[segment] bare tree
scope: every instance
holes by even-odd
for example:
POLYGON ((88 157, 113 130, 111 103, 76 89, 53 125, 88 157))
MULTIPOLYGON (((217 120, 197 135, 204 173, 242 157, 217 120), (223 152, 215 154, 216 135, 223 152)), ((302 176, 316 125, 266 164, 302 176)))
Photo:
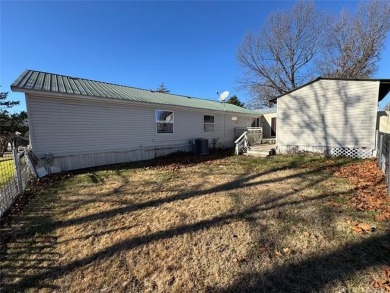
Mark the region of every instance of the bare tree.
POLYGON ((370 77, 375 72, 386 37, 390 29, 390 2, 376 0, 361 3, 356 13, 352 14, 345 11, 338 16, 332 18, 317 11, 312 2, 299 1, 295 3, 292 11, 273 14, 268 20, 257 35, 251 33, 247 34, 238 50, 237 57, 240 64, 244 70, 244 77, 240 83, 250 92, 252 99, 249 103, 249 107, 263 108, 269 106, 269 100, 287 92, 313 79, 318 76, 358 78, 370 77))
POLYGON ((389 2, 383 1, 371 1, 360 4, 356 14, 352 14, 346 11, 342 12, 339 18, 334 21, 329 32, 329 36, 324 46, 324 54, 320 64, 322 76, 332 77, 365 78, 372 76, 377 69, 377 64, 380 59, 380 54, 383 48, 386 37, 390 29, 390 6, 389 2))
POLYGON ((295 88, 313 78, 316 72, 314 60, 322 43, 323 29, 326 18, 321 16, 319 12, 315 9, 312 2, 298 1, 291 12, 276 13, 272 15, 261 29, 258 35, 250 33, 246 35, 237 55, 239 62, 245 71, 245 77, 241 83, 250 91, 257 101, 257 107, 265 107, 269 106, 268 100, 295 88))

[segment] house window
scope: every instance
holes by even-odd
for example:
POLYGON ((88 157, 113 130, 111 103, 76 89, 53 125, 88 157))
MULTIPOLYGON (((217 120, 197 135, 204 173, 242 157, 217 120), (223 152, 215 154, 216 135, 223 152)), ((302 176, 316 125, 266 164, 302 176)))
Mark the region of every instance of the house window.
POLYGON ((173 133, 174 131, 174 113, 173 111, 161 110, 157 110, 155 111, 156 119, 157 133, 173 133))
POLYGON ((251 127, 260 127, 260 118, 252 118, 251 127))
POLYGON ((204 115, 204 132, 214 132, 214 115, 204 115))
POLYGON ((233 124, 237 124, 238 118, 237 116, 233 116, 232 115, 231 120, 233 124))

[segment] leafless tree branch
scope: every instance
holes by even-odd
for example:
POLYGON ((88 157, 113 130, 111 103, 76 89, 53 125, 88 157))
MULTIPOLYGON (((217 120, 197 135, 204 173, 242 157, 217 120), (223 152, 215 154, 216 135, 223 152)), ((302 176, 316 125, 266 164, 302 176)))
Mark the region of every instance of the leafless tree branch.
POLYGON ((390 28, 390 3, 383 1, 362 2, 355 14, 344 11, 337 17, 331 17, 320 13, 314 6, 313 2, 297 1, 291 11, 274 13, 257 34, 250 33, 246 35, 237 53, 237 58, 244 71, 244 76, 240 83, 251 93, 253 100, 248 106, 257 107, 264 107, 269 106, 268 101, 273 98, 297 87, 320 75, 331 77, 346 77, 355 78, 372 76, 376 69, 385 40, 390 28))

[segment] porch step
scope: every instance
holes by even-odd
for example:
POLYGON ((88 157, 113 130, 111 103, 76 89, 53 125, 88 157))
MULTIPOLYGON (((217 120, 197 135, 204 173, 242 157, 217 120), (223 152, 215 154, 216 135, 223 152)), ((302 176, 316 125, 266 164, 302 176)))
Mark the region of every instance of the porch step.
POLYGON ((263 144, 276 144, 276 138, 265 138, 267 139, 262 139, 261 142, 263 144))
POLYGON ((254 151, 248 150, 247 152, 242 155, 248 156, 261 157, 267 157, 269 155, 269 151, 254 151))
POLYGON ((266 157, 271 154, 270 153, 272 149, 275 149, 276 145, 274 144, 261 144, 263 145, 258 145, 252 146, 248 148, 246 153, 243 154, 249 156, 262 157, 266 157))

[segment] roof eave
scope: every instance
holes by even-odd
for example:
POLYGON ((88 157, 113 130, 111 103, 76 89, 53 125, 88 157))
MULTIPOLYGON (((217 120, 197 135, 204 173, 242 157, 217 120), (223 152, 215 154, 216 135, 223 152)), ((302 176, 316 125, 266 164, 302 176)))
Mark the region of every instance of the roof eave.
POLYGON ((27 92, 26 89, 21 88, 13 86, 12 84, 10 87, 13 92, 27 92))
POLYGON ((47 91, 28 89, 12 86, 11 85, 11 90, 15 92, 22 92, 26 94, 34 94, 40 96, 60 97, 64 97, 76 99, 81 100, 95 101, 97 100, 102 101, 102 100, 110 102, 123 102, 132 104, 137 105, 155 105, 164 106, 166 105, 181 108, 188 108, 201 110, 208 111, 214 111, 219 112, 230 113, 236 115, 240 114, 241 115, 246 115, 251 116, 259 114, 251 110, 247 109, 248 113, 243 112, 239 112, 228 110, 224 110, 204 108, 178 105, 162 103, 157 103, 138 101, 108 97, 100 97, 88 95, 73 94, 61 92, 47 91))
POLYGON ((289 91, 278 96, 268 101, 271 102, 276 103, 278 99, 284 96, 293 92, 302 88, 318 81, 321 79, 324 79, 321 77, 317 77, 317 78, 302 85, 289 91))
MULTIPOLYGON (((323 77, 319 77, 305 84, 287 92, 276 97, 268 101, 273 103, 277 103, 277 99, 278 99, 284 96, 302 88, 307 86, 320 80, 334 80, 353 81, 371 81, 389 84, 390 86, 390 79, 372 79, 366 78, 368 79, 350 78, 339 78, 323 77)), ((388 92, 384 95, 380 93, 378 95, 378 100, 380 101, 386 96, 388 92)))

